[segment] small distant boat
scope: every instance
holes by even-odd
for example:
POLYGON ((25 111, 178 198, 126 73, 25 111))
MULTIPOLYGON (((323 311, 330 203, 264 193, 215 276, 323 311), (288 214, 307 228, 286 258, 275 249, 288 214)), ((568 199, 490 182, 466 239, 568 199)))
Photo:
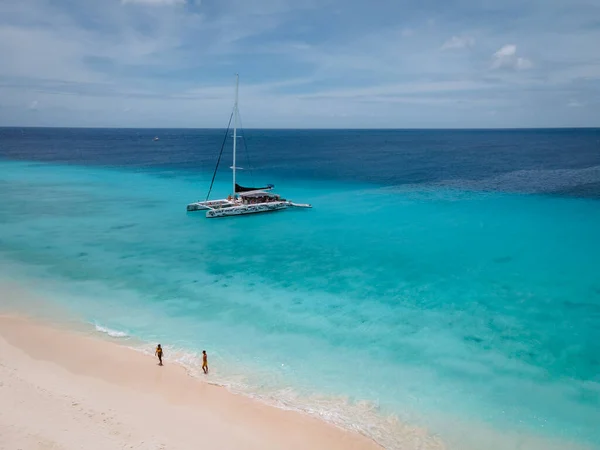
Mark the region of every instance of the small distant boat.
POLYGON ((154 136, 153 141, 158 141, 159 139, 159 137, 155 137, 154 136))
MULTIPOLYGON (((213 183, 211 183, 208 194, 205 201, 194 202, 187 205, 187 211, 193 211, 206 210, 206 218, 212 218, 243 215, 278 211, 292 207, 305 208, 311 208, 311 204, 300 204, 292 202, 270 192, 275 187, 271 184, 261 187, 245 187, 236 183, 236 169, 241 169, 241 167, 236 167, 236 155, 237 139, 241 136, 237 136, 238 105, 238 94, 239 76, 236 74, 236 85, 234 109, 232 115, 234 120, 233 139, 233 163, 231 167, 233 178, 232 183, 233 193, 225 199, 209 200, 209 198, 213 183)), ((219 157, 213 176, 213 182, 218 168, 221 155, 219 157)), ((229 126, 227 132, 229 132, 229 126)))

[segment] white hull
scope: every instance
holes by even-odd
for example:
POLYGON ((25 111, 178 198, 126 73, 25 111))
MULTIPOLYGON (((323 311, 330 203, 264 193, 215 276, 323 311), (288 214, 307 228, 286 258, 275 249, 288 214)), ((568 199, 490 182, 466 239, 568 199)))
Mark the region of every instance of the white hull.
POLYGON ((232 201, 227 200, 223 199, 222 200, 202 201, 194 202, 187 205, 187 211, 193 211, 208 210, 223 207, 235 206, 236 204, 232 201))
POLYGON ((285 209, 292 205, 287 202, 266 202, 268 203, 251 204, 247 204, 229 207, 210 209, 206 212, 206 217, 210 218, 227 217, 244 215, 249 214, 256 214, 260 213, 273 212, 285 209))

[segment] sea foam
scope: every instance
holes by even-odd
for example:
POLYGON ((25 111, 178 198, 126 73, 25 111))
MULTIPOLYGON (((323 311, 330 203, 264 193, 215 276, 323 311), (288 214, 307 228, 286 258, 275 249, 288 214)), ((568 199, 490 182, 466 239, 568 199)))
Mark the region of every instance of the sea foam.
POLYGON ((116 338, 124 338, 129 337, 129 334, 123 331, 115 330, 108 328, 96 323, 95 325, 94 323, 95 329, 95 330, 101 333, 103 333, 111 337, 116 338))

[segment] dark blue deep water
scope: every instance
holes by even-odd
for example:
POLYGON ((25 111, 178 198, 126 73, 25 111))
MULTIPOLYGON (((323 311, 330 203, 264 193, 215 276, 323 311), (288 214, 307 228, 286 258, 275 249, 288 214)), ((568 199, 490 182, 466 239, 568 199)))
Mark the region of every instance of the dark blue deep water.
MULTIPOLYGON (((257 130, 243 130, 239 157, 243 165, 248 164, 256 171, 265 171, 283 179, 319 180, 393 185, 461 180, 479 181, 518 171, 574 170, 600 166, 600 129, 496 130, 257 130)), ((164 129, 71 129, 49 128, 0 128, 0 156, 6 159, 72 164, 129 167, 149 167, 189 171, 212 171, 224 137, 224 130, 164 129), (159 141, 152 141, 153 136, 159 136, 159 141)), ((600 189, 594 180, 583 179, 580 184, 558 177, 547 191, 561 193, 565 184, 570 187, 566 191, 575 195, 598 196, 600 189)), ((230 163, 230 138, 224 155, 230 163)), ((501 186, 507 190, 524 188, 508 184, 501 186)), ((577 177, 574 172, 565 176, 577 177)))

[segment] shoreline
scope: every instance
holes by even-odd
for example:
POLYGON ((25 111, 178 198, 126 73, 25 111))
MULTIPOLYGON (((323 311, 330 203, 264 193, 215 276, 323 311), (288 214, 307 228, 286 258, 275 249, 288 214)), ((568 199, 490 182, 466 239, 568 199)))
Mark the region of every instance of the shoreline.
MULTIPOLYGON (((391 418, 364 416, 368 411, 363 410, 357 421, 340 420, 335 412, 315 410, 314 405, 288 404, 277 397, 257 395, 198 375, 188 364, 169 351, 163 368, 158 367, 153 354, 155 345, 138 337, 85 320, 74 312, 48 301, 47 293, 31 289, 15 279, 8 281, 0 281, 2 306, 0 310, 0 392, 13 404, 23 403, 17 394, 5 395, 11 390, 17 391, 24 397, 41 390, 51 392, 54 403, 62 403, 73 387, 94 389, 81 381, 81 377, 94 379, 105 387, 107 382, 112 386, 106 397, 114 397, 117 391, 124 392, 122 396, 145 406, 149 394, 159 394, 152 407, 124 411, 103 403, 105 398, 97 397, 86 400, 90 410, 97 410, 96 404, 104 405, 100 415, 136 416, 153 408, 171 411, 181 406, 177 402, 187 396, 183 389, 156 383, 151 374, 161 376, 167 368, 169 382, 176 386, 187 386, 190 392, 194 392, 195 401, 185 403, 187 420, 196 416, 202 421, 213 412, 212 407, 225 418, 225 425, 233 425, 237 429, 255 429, 255 409, 262 418, 258 430, 263 445, 253 446, 246 443, 218 442, 218 448, 278 448, 377 449, 444 450, 454 449, 469 450, 504 450, 518 448, 533 450, 591 450, 594 445, 557 434, 547 436, 516 429, 496 428, 482 421, 467 421, 455 415, 427 416, 433 426, 419 427, 391 418), (282 440, 280 423, 293 430, 285 433, 294 436, 310 433, 315 440, 300 439, 298 448, 282 440), (62 378, 60 385, 44 386, 45 380, 24 378, 33 373, 45 373, 51 379, 62 378), (16 386, 8 383, 11 373, 27 383, 16 386), (246 413, 238 414, 239 404, 246 413), (202 397, 206 391, 210 397, 202 397)), ((36 410, 43 399, 27 399, 27 411, 22 411, 20 418, 5 414, 0 408, 0 448, 55 449, 87 448, 101 450, 120 447, 114 444, 95 447, 89 445, 69 446, 70 440, 53 439, 55 447, 45 447, 21 440, 33 435, 44 435, 43 431, 30 426, 44 422, 49 413, 40 416, 39 420, 26 418, 29 411, 36 410), (10 435, 3 430, 24 429, 27 435, 10 435)), ((182 444, 176 439, 167 439, 169 449, 188 449, 190 442, 196 442, 199 432, 184 431, 178 434, 188 440, 182 444)), ((76 420, 69 408, 50 405, 44 411, 57 411, 57 415, 70 417, 55 425, 60 429, 76 420)), ((144 447, 128 441, 121 448, 159 449, 164 447, 156 446, 144 447)), ((92 432, 94 440, 107 431, 100 423, 100 428, 92 432)), ((146 431, 148 424, 137 422, 129 427, 146 431)), ((167 415, 166 424, 176 415, 167 415)), ((216 374, 220 367, 217 358, 216 374)))
MULTIPOLYGON (((449 415, 429 417, 436 426, 428 428, 414 426, 395 420, 360 416, 359 422, 339 421, 339 417, 294 404, 281 403, 281 399, 233 388, 216 380, 205 379, 169 350, 164 368, 158 367, 153 344, 138 337, 85 320, 68 310, 48 302, 45 294, 24 287, 22 283, 12 280, 3 283, 0 298, 4 303, 0 313, 0 391, 12 404, 25 403, 18 396, 28 397, 35 391, 51 392, 54 403, 63 403, 74 387, 96 389, 82 381, 82 377, 95 380, 104 386, 97 391, 102 393, 108 383, 111 387, 106 395, 73 402, 87 405, 90 411, 101 409, 101 417, 111 413, 113 418, 138 416, 154 409, 177 412, 166 416, 164 422, 170 428, 182 427, 170 422, 185 407, 185 420, 202 422, 216 410, 221 421, 216 426, 209 420, 207 430, 222 429, 228 426, 257 433, 261 445, 239 443, 225 431, 226 442, 211 440, 218 448, 305 449, 380 449, 441 450, 458 449, 465 450, 526 448, 530 450, 590 450, 594 448, 583 442, 577 443, 563 436, 544 436, 515 429, 496 429, 481 421, 467 423, 459 417, 449 415), (117 392, 123 392, 115 403, 120 404, 127 397, 129 403, 143 405, 136 409, 123 410, 106 404, 103 397, 114 398, 117 392), (42 373, 52 380, 61 379, 59 385, 45 386, 44 378, 26 378, 33 373, 42 373), (285 435, 304 436, 296 447, 284 439, 285 435), (7 382, 13 373, 22 382, 17 386, 7 382), (145 407, 151 394, 156 397, 151 407, 145 407), (184 388, 194 393, 189 400, 184 388), (376 428, 386 424, 382 435, 376 428), (21 394, 5 395, 14 390, 21 394), (161 383, 156 377, 167 378, 161 383), (29 306, 24 308, 24 299, 29 306)), ((108 448, 188 449, 198 438, 198 423, 191 425, 193 433, 183 430, 174 438, 163 439, 169 444, 163 448, 154 441, 150 447, 142 446, 148 439, 138 438, 139 443, 127 441, 121 446, 111 443, 104 446, 70 445, 71 440, 50 439, 54 446, 41 447, 25 440, 45 433, 30 426, 46 422, 47 412, 37 420, 26 417, 29 411, 36 410, 43 399, 26 399, 27 408, 17 419, 0 411, 0 448, 57 449, 86 448, 101 450, 108 448), (3 432, 12 429, 26 430, 26 436, 3 432)), ((69 408, 50 405, 44 411, 56 411, 65 420, 54 425, 60 429, 77 419, 69 408)), ((96 430, 85 432, 96 440, 107 432, 106 426, 96 422, 96 430)), ((149 430, 142 416, 137 423, 127 423, 130 429, 149 430)), ((150 416, 156 422, 156 413, 150 416)))
MULTIPOLYGON (((244 383, 238 384, 240 367, 222 366, 224 362, 218 352, 209 356, 209 363, 215 363, 208 378, 201 374, 196 351, 171 345, 161 339, 167 354, 165 364, 178 367, 184 375, 198 383, 210 385, 227 393, 279 411, 284 411, 310 418, 329 427, 363 437, 378 448, 404 448, 424 450, 447 450, 447 444, 442 437, 428 428, 401 421, 394 415, 383 415, 377 410, 377 406, 364 402, 349 403, 347 398, 316 393, 313 397, 305 397, 301 395, 281 396, 281 392, 270 389, 263 390, 258 384, 266 373, 254 373, 255 378, 251 384, 244 383)), ((4 305, 0 309, 0 319, 19 319, 34 325, 61 331, 96 342, 100 341, 148 359, 155 359, 153 341, 133 334, 126 328, 108 326, 96 320, 89 320, 67 306, 59 304, 52 299, 56 296, 61 297, 73 295, 70 291, 64 291, 52 282, 42 282, 37 278, 28 278, 17 270, 13 278, 0 280, 0 299, 4 305)), ((3 334, 0 325, 0 339, 3 334)))
POLYGON ((14 315, 0 315, 0 387, 7 410, 0 414, 0 428, 7 431, 0 434, 0 447, 11 448, 98 448, 179 449, 196 448, 200 445, 224 449, 254 448, 259 449, 340 449, 373 450, 383 448, 367 437, 355 432, 347 431, 321 420, 298 412, 279 409, 189 376, 182 365, 167 362, 161 367, 149 356, 110 341, 87 336, 36 320, 14 315))

